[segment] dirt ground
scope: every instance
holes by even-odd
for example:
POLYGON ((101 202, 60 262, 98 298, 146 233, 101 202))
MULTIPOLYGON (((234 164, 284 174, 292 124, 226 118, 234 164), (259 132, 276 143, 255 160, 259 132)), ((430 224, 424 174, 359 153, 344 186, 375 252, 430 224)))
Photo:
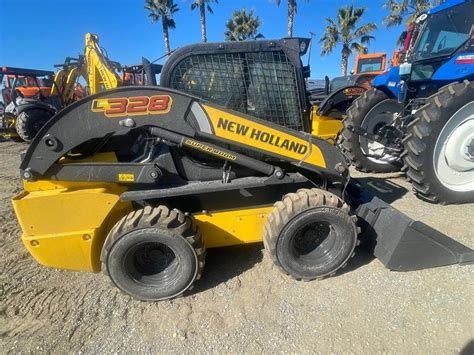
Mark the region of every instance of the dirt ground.
MULTIPOLYGON (((474 353, 474 323, 472 313, 474 306, 474 266, 452 266, 407 273, 390 272, 364 249, 357 249, 355 257, 344 271, 335 277, 316 282, 297 282, 281 274, 273 267, 260 244, 209 251, 205 273, 192 292, 175 300, 157 303, 148 303, 136 301, 114 289, 103 274, 78 273, 49 269, 39 266, 21 245, 19 229, 9 199, 21 190, 18 176, 19 154, 27 145, 11 142, 0 142, 1 289, 0 320, 0 352, 129 352, 133 351, 211 353, 232 352, 260 353, 287 352, 354 353, 424 353, 439 354, 474 353)), ((428 224, 474 248, 474 205, 442 206, 427 204, 414 197, 407 182, 397 175, 371 176, 357 174, 364 183, 377 190, 380 196, 410 216, 428 224)))

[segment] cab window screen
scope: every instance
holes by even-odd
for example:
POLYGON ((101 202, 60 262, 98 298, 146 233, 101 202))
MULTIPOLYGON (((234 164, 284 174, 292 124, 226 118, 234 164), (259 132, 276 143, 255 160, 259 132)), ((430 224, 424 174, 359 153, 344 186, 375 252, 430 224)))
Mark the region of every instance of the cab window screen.
POLYGON ((175 89, 189 93, 223 106, 227 108, 251 115, 268 121, 298 130, 303 130, 302 117, 302 112, 298 95, 296 71, 294 66, 282 51, 268 52, 227 53, 190 55, 177 64, 171 74, 170 86, 175 89))

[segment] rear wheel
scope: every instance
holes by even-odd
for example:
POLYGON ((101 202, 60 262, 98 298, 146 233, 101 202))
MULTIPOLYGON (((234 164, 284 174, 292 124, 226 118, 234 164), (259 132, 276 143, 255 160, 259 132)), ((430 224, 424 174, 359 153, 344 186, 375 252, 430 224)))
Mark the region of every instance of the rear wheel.
POLYGON ((353 103, 347 112, 347 116, 343 121, 344 126, 339 137, 339 146, 344 153, 350 160, 353 165, 359 170, 366 172, 387 172, 398 171, 401 166, 398 154, 386 152, 383 144, 361 136, 351 131, 348 127, 360 127, 370 134, 376 134, 385 126, 389 125, 394 120, 394 116, 401 111, 401 107, 397 100, 389 98, 385 93, 374 88, 365 92, 358 98, 353 103))
POLYGON ((474 82, 465 81, 461 83, 456 83, 445 87, 429 98, 424 106, 416 112, 414 120, 409 124, 407 134, 404 140, 405 151, 403 157, 408 178, 411 182, 417 196, 428 201, 438 203, 453 203, 474 202, 474 82))
POLYGON ((285 273, 297 279, 310 280, 332 275, 346 264, 349 258, 353 255, 357 240, 357 229, 355 223, 355 217, 349 215, 349 207, 338 197, 326 191, 315 189, 302 189, 295 193, 291 193, 284 196, 283 200, 275 203, 273 211, 268 217, 263 238, 265 247, 275 265, 285 273))
POLYGON ((120 220, 110 232, 104 245, 101 257, 103 271, 109 276, 113 284, 126 293, 137 299, 149 301, 156 301, 176 297, 190 288, 196 279, 200 278, 205 262, 205 251, 200 233, 190 218, 177 210, 170 210, 163 205, 156 208, 148 207, 132 212, 120 220))
POLYGON ((41 109, 30 109, 22 112, 17 116, 16 121, 16 130, 18 134, 23 140, 27 142, 31 142, 41 128, 53 115, 50 111, 45 110, 41 109))

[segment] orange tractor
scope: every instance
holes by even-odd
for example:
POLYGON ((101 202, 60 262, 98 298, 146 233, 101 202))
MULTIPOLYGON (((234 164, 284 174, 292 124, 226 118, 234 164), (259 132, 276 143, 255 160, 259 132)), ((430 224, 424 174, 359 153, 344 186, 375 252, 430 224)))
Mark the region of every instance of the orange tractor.
POLYGON ((8 105, 12 100, 12 90, 16 90, 24 97, 50 96, 53 82, 54 72, 50 71, 41 70, 6 67, 2 67, 0 74, 0 81, 2 84, 2 98, 4 105, 8 105))
POLYGON ((54 72, 50 71, 9 67, 3 66, 0 71, 1 94, 0 111, 0 131, 2 136, 14 138, 18 137, 15 127, 16 121, 16 115, 15 110, 20 103, 35 101, 47 101, 51 98, 51 94, 53 89, 54 76, 54 72))

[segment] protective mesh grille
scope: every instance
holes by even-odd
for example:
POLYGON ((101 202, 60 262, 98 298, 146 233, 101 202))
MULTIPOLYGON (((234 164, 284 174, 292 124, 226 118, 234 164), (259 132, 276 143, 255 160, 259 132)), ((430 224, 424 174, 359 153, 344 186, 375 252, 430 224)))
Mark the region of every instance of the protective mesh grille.
POLYGON ((170 86, 175 89, 186 92, 228 108, 298 130, 303 130, 302 113, 299 102, 295 67, 282 51, 269 52, 227 53, 192 55, 182 60, 172 71, 170 86))

